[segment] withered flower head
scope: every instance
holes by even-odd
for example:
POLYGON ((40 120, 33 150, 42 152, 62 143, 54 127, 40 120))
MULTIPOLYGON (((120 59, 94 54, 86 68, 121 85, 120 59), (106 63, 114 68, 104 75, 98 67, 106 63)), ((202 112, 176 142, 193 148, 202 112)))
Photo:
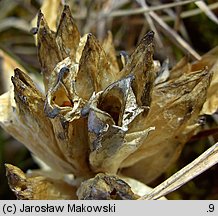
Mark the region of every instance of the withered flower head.
POLYGON ((9 184, 19 199, 72 199, 76 198, 85 199, 135 199, 139 197, 134 191, 134 183, 131 187, 121 178, 130 177, 145 183, 152 181, 168 168, 178 157, 184 145, 200 125, 198 118, 206 98, 208 87, 210 83, 211 72, 203 67, 194 71, 190 70, 180 74, 182 70, 175 67, 169 74, 163 67, 157 74, 154 66, 153 57, 154 47, 153 42, 155 33, 151 32, 146 34, 130 57, 120 70, 117 62, 111 34, 109 32, 102 44, 91 33, 81 37, 75 24, 68 6, 65 6, 56 32, 52 31, 47 24, 44 15, 40 13, 38 19, 37 33, 38 53, 45 86, 45 94, 39 91, 29 76, 20 69, 16 69, 12 80, 14 88, 0 97, 0 123, 5 130, 27 146, 31 152, 48 165, 52 169, 46 173, 39 172, 25 175, 22 171, 11 165, 6 165, 9 184), (63 174, 74 174, 74 179, 64 181, 63 174), (52 170, 58 173, 55 177, 50 175, 52 170), (41 192, 46 190, 46 196, 41 192), (95 187, 95 191, 90 190, 95 187))

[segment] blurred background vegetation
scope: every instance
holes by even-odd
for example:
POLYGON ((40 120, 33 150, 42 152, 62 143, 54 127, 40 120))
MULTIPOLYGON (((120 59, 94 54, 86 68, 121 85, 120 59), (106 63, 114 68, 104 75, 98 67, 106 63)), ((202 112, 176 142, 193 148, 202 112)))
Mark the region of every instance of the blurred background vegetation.
MULTIPOLYGON (((184 55, 190 56, 190 60, 194 61, 201 55, 218 45, 218 4, 217 0, 213 0, 203 1, 205 4, 198 4, 193 1, 184 5, 179 5, 172 7, 161 7, 170 3, 176 4, 189 1, 167 0, 122 0, 118 1, 112 0, 74 0, 64 1, 58 0, 60 2, 69 4, 81 34, 91 32, 96 35, 101 42, 109 29, 112 33, 119 60, 120 52, 124 50, 130 54, 144 34, 150 29, 154 30, 156 34, 155 54, 155 58, 161 62, 168 58, 172 67, 184 55), (150 9, 149 13, 142 13, 137 9, 150 9), (155 7, 158 10, 152 11, 155 7)), ((8 55, 25 68, 28 72, 39 76, 40 69, 37 57, 37 51, 31 22, 37 14, 42 4, 46 1, 38 0, 0 0, 0 50, 8 55)), ((7 134, 0 127, 0 199, 15 199, 15 197, 9 189, 5 175, 4 163, 10 163, 19 167, 24 171, 31 169, 37 168, 37 164, 33 160, 30 153, 24 146, 7 134)), ((212 116, 204 116, 205 130, 202 134, 198 134, 189 141, 184 149, 180 158, 176 164, 158 179, 151 183, 153 187, 161 182, 182 167, 190 162, 218 140, 217 113, 212 116)), ((216 165, 209 170, 182 187, 178 190, 168 195, 168 199, 218 199, 218 166, 216 165)), ((7 90, 5 86, 5 81, 2 77, 3 71, 3 59, 0 55, 0 93, 2 94, 7 90)), ((57 17, 57 11, 51 11, 51 16, 57 17)))

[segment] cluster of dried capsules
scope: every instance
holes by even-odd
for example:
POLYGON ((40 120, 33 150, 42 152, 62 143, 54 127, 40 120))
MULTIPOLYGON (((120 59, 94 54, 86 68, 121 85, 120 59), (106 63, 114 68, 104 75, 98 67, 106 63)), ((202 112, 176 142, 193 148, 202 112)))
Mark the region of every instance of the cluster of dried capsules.
POLYGON ((29 148, 31 152, 51 168, 46 172, 39 171, 25 174, 18 168, 11 165, 6 165, 9 184, 19 199, 137 199, 145 186, 136 181, 138 180, 146 184, 156 178, 170 166, 178 157, 184 145, 200 126, 199 116, 208 112, 212 113, 214 108, 211 104, 210 85, 214 63, 207 61, 207 56, 199 62, 191 64, 184 59, 180 62, 169 72, 167 68, 157 68, 153 60, 154 47, 153 43, 154 35, 152 31, 146 34, 127 61, 123 61, 123 68, 119 68, 110 32, 101 44, 91 33, 81 37, 72 17, 69 7, 65 6, 56 32, 50 30, 42 13, 38 14, 37 41, 38 53, 44 82, 45 94, 39 91, 27 73, 16 68, 12 80, 14 88, 0 97, 0 123, 4 129, 29 148), (73 178, 69 177, 73 174, 73 178))

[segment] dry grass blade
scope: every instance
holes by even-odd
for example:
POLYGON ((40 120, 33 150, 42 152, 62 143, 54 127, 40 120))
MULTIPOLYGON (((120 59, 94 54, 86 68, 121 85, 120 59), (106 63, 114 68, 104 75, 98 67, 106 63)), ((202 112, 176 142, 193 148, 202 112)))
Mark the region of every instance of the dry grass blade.
MULTIPOLYGON (((160 27, 165 33, 175 44, 177 46, 186 53, 189 53, 193 59, 200 60, 201 57, 200 56, 184 39, 166 24, 155 12, 151 11, 149 13, 149 16, 154 20, 156 24, 160 26, 160 27)), ((148 9, 148 8, 147 6, 140 1, 139 3, 143 8, 144 9, 148 9)), ((150 6, 149 9, 151 9, 151 7, 150 6)))
POLYGON ((205 171, 217 163, 218 163, 218 143, 216 143, 192 162, 183 168, 165 181, 153 189, 150 193, 146 195, 141 197, 140 199, 146 200, 157 199, 177 189, 192 179, 205 171))
POLYGON ((0 92, 2 93, 8 91, 11 87, 12 86, 11 81, 11 77, 14 73, 13 72, 14 68, 18 67, 25 71, 25 69, 13 58, 5 52, 4 51, 0 49, 0 92))
POLYGON ((18 2, 16 1, 9 0, 7 1, 0 1, 0 19, 2 19, 6 17, 7 17, 8 14, 10 14, 10 12, 14 10, 14 9, 18 4, 18 2))
POLYGON ((76 199, 76 188, 71 185, 68 184, 60 179, 51 179, 50 177, 27 174, 25 174, 17 167, 10 164, 5 164, 6 170, 6 174, 8 178, 9 185, 12 191, 14 192, 18 199, 25 200, 33 200, 31 199, 37 200, 41 199, 46 200, 46 199, 55 200, 72 199, 76 199))
MULTIPOLYGON (((41 10, 45 17, 48 24, 48 25, 52 31, 56 31, 58 29, 56 29, 58 21, 58 20, 60 17, 60 12, 63 8, 63 1, 59 0, 51 1, 53 0, 44 0, 46 1, 42 1, 42 3, 41 10)), ((32 21, 32 26, 35 27, 36 27, 37 23, 37 15, 32 21)))
POLYGON ((22 31, 29 33, 30 27, 27 21, 26 21, 22 19, 10 17, 11 18, 6 18, 0 21, 0 32, 2 32, 6 30, 11 28, 15 28, 22 31))
MULTIPOLYGON (((113 12, 109 14, 110 17, 129 16, 134 15, 145 13, 148 13, 152 11, 155 11, 164 9, 174 7, 183 5, 195 2, 198 2, 202 0, 187 0, 185 1, 177 2, 166 4, 164 4, 147 8, 132 9, 128 10, 118 10, 113 12)), ((106 16, 108 16, 108 14, 103 15, 106 16)))
POLYGON ((130 0, 122 0, 116 1, 118 0, 112 0, 111 3, 110 3, 113 10, 124 6, 125 4, 130 3, 130 0))
MULTIPOLYGON (((154 6, 147 8, 141 8, 126 10, 128 9, 122 10, 114 10, 117 8, 122 6, 126 3, 129 3, 127 2, 123 2, 123 4, 119 3, 116 1, 117 4, 113 3, 112 10, 113 8, 113 11, 108 13, 102 13, 100 17, 99 15, 99 19, 101 19, 105 17, 110 17, 110 18, 114 17, 127 16, 135 15, 139 14, 148 13, 152 11, 156 11, 175 7, 184 5, 195 2, 199 1, 203 1, 201 0, 187 0, 185 1, 177 2, 159 5, 158 6, 154 6)), ((87 15, 86 13, 75 14, 73 15, 75 19, 86 19, 87 15)), ((94 19, 96 18, 96 14, 91 12, 90 17, 94 19)))
POLYGON ((208 17, 210 19, 217 24, 218 24, 218 20, 216 16, 214 14, 209 8, 205 2, 195 2, 195 3, 208 17))
POLYGON ((193 59, 200 60, 201 58, 199 54, 181 37, 172 29, 155 13, 154 12, 150 12, 150 15, 162 29, 165 33, 167 35, 168 35, 175 44, 186 53, 189 53, 193 59))
MULTIPOLYGON (((150 27, 154 32, 155 34, 155 39, 159 48, 163 48, 163 43, 157 30, 153 20, 152 19, 149 14, 150 13, 144 13, 144 16, 150 27)), ((144 0, 138 0, 136 1, 144 7, 142 8, 146 8, 149 9, 149 8, 144 0)))
MULTIPOLYGON (((182 19, 194 16, 202 13, 203 11, 201 9, 197 8, 197 9, 190 10, 181 12, 180 16, 182 19)), ((210 10, 214 10, 218 8, 218 2, 216 3, 215 3, 207 5, 207 6, 210 10)), ((172 21, 176 19, 173 17, 165 16, 160 17, 166 22, 172 21)))

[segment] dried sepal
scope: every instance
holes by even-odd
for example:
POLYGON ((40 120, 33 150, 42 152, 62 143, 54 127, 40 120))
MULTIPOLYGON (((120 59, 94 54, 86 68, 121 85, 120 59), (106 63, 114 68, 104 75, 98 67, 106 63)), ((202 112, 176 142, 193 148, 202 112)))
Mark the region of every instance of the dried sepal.
POLYGON ((115 122, 115 124, 119 126, 128 128, 128 126, 136 117, 137 116, 144 111, 144 108, 139 107, 136 101, 136 97, 133 91, 133 87, 132 87, 134 83, 135 77, 134 75, 131 75, 116 82, 115 82, 106 88, 99 99, 97 106, 100 109, 106 112, 111 115, 111 116, 115 122))
POLYGON ((210 86, 209 86, 207 94, 207 98, 202 109, 201 114, 205 114, 210 115, 214 114, 218 109, 218 95, 217 91, 218 83, 218 59, 217 61, 218 55, 218 47, 216 47, 210 51, 204 55, 203 55, 201 60, 200 61, 193 64, 192 66, 192 70, 201 69, 205 67, 207 67, 210 72, 213 73, 213 74, 210 86))
POLYGON ((139 196, 133 193, 129 185, 123 180, 117 176, 108 175, 106 174, 100 173, 95 176, 95 177, 83 182, 79 188, 78 187, 77 194, 78 198, 82 200, 134 200, 138 198, 139 196))
POLYGON ((41 70, 43 75, 45 88, 47 91, 47 87, 49 80, 50 76, 57 63, 61 61, 63 58, 62 54, 59 49, 58 45, 56 41, 56 34, 48 26, 43 14, 39 12, 38 21, 38 32, 37 36, 38 46, 38 51, 39 61, 41 66, 41 70))
POLYGON ((119 79, 115 77, 120 77, 120 72, 119 67, 116 56, 116 53, 113 42, 113 37, 111 32, 109 30, 106 37, 103 41, 102 46, 107 56, 107 58, 110 64, 110 73, 112 73, 113 74, 115 79, 113 80, 117 80, 119 79))
POLYGON ((196 70, 192 70, 191 68, 191 64, 189 62, 189 56, 184 56, 170 71, 169 81, 170 80, 172 80, 180 77, 181 76, 186 73, 190 73, 192 71, 202 70, 203 68, 198 69, 196 70))
POLYGON ((207 97, 207 98, 204 104, 202 109, 201 114, 204 114, 211 115, 218 111, 218 94, 217 90, 218 84, 218 61, 216 61, 216 62, 210 70, 214 74, 212 79, 211 84, 208 90, 207 97))
POLYGON ((80 34, 71 14, 71 12, 69 6, 65 5, 61 16, 59 25, 57 29, 56 38, 61 54, 62 52, 63 58, 69 57, 73 60, 75 61, 76 57, 76 51, 79 44, 80 38, 80 34))
POLYGON ((92 34, 88 34, 85 45, 83 49, 81 57, 79 63, 79 68, 78 73, 75 79, 76 79, 75 88, 76 92, 79 96, 85 100, 89 100, 93 92, 98 92, 105 89, 111 82, 113 79, 113 75, 109 70, 110 66, 105 52, 100 44, 97 40, 92 34), (86 88, 85 92, 84 90, 84 85, 86 88))
POLYGON ((45 87, 47 91, 50 76, 56 65, 59 62, 69 56, 75 63, 76 59, 76 51, 79 45, 80 39, 80 35, 72 17, 69 6, 64 6, 58 26, 57 32, 52 31, 49 27, 47 23, 43 14, 39 12, 38 19, 38 32, 37 36, 38 44, 38 50, 39 60, 41 65, 41 69, 43 74, 45 87))
POLYGON ((155 75, 153 69, 153 60, 154 46, 153 42, 154 38, 154 33, 152 32, 148 32, 140 42, 136 49, 131 56, 128 62, 121 72, 122 74, 126 76, 126 75, 133 74, 135 77, 133 84, 133 90, 136 96, 137 104, 140 106, 149 106, 151 102, 151 94, 155 77, 155 75))
POLYGON ((8 164, 5 165, 6 169, 6 173, 8 180, 9 185, 11 189, 15 194, 17 198, 17 199, 24 200, 59 200, 63 199, 66 200, 73 199, 77 199, 76 192, 76 188, 71 185, 70 185, 63 181, 54 179, 48 177, 42 176, 29 176, 28 174, 24 174, 18 167, 8 164))
POLYGON ((65 156, 59 151, 59 147, 57 145, 50 120, 46 117, 43 111, 45 99, 43 95, 36 88, 32 80, 25 73, 18 69, 15 69, 15 75, 11 78, 14 86, 14 96, 16 103, 12 108, 9 104, 9 109, 5 114, 6 116, 8 112, 8 116, 10 120, 10 124, 3 123, 3 127, 10 131, 16 139, 25 144, 30 150, 44 161, 51 167, 63 172, 69 171, 70 173, 71 169, 70 167, 65 161, 65 156))

